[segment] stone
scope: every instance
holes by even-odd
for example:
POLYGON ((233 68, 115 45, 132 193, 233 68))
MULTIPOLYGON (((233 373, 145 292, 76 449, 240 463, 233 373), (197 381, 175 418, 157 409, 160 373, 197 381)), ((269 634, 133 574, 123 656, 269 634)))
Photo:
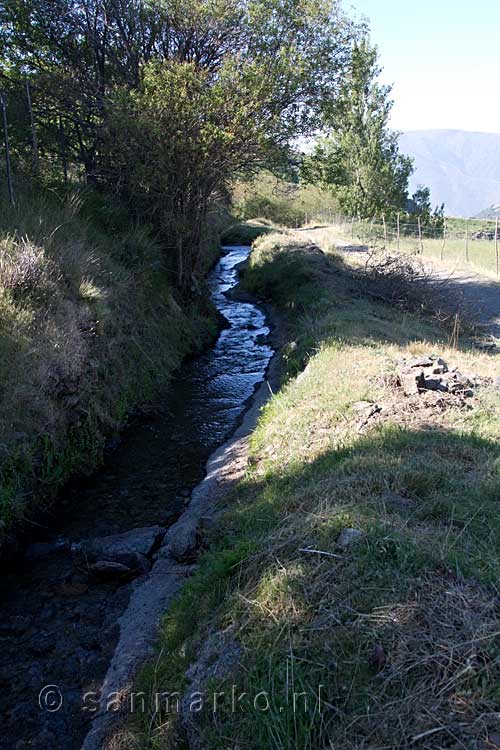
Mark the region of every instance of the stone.
POLYGON ((434 360, 429 357, 425 356, 420 356, 422 357, 417 357, 409 362, 409 366, 412 368, 424 368, 433 366, 435 364, 434 360))
POLYGON ((106 560, 101 560, 91 565, 89 569, 90 574, 95 578, 105 581, 109 581, 119 579, 127 579, 131 577, 132 572, 130 568, 123 564, 106 560))
POLYGON ((78 553, 88 561, 107 561, 121 564, 132 570, 137 570, 145 573, 150 567, 148 557, 160 543, 165 533, 165 528, 158 526, 137 528, 121 534, 107 536, 83 541, 79 546, 78 553))
POLYGON ((442 368, 443 372, 447 372, 448 370, 448 366, 446 362, 440 357, 438 357, 435 361, 435 367, 438 368, 442 368))
POLYGON ((345 549, 360 541, 364 537, 364 533, 362 530, 355 528, 345 528, 341 533, 337 540, 337 544, 341 547, 345 549))
POLYGON ((432 369, 432 374, 437 375, 442 375, 446 373, 447 369, 446 365, 440 365, 436 364, 432 369))
POLYGON ((442 383, 441 378, 436 378, 424 377, 424 386, 425 390, 437 391, 441 389, 442 383))
POLYGON ((201 541, 201 535, 197 526, 193 527, 191 524, 187 524, 179 529, 168 545, 168 550, 171 557, 181 563, 192 562, 196 559, 201 541))
POLYGON ((410 373, 403 373, 401 376, 401 382, 404 392, 408 396, 416 394, 424 387, 424 376, 422 371, 414 371, 410 373))
POLYGON ((185 563, 194 561, 196 559, 201 542, 201 533, 197 522, 193 520, 177 525, 169 530, 161 549, 160 554, 161 557, 171 557, 179 563, 185 563))

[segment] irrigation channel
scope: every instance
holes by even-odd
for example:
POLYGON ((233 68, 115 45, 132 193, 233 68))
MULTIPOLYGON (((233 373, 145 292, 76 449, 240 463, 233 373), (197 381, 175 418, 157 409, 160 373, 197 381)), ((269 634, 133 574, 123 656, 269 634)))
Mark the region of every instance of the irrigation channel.
POLYGON ((119 636, 118 620, 127 606, 133 583, 94 578, 73 551, 84 540, 119 534, 135 528, 158 525, 166 529, 178 519, 189 502, 190 491, 203 477, 208 456, 234 432, 257 386, 263 380, 273 352, 267 340, 269 332, 263 312, 254 303, 238 301, 228 294, 238 283, 238 266, 248 258, 250 247, 227 247, 208 279, 213 303, 228 322, 211 348, 183 365, 154 414, 129 427, 101 470, 91 478, 66 488, 50 528, 41 528, 26 558, 2 575, 0 586, 0 676, 2 725, 0 747, 12 750, 79 750, 93 718, 82 706, 82 694, 99 691, 119 636), (57 695, 39 696, 46 685, 55 685, 63 699, 57 711, 57 695))

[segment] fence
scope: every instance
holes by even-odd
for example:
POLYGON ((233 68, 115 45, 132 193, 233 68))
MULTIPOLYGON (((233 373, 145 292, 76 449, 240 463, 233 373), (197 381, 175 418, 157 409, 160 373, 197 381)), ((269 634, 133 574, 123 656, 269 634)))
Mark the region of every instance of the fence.
POLYGON ((420 255, 425 255, 442 261, 465 265, 472 264, 486 270, 500 275, 500 234, 499 217, 493 220, 446 218, 442 222, 426 223, 422 217, 399 214, 393 221, 386 220, 384 216, 370 220, 364 220, 336 215, 330 211, 311 215, 311 220, 335 226, 337 232, 347 240, 372 247, 384 247, 388 249, 420 255))

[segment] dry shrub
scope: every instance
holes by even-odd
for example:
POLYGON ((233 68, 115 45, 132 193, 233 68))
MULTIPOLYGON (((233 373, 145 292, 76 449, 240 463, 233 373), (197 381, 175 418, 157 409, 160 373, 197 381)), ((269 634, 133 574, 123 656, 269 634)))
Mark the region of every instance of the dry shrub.
POLYGON ((55 288, 56 276, 55 267, 46 256, 43 250, 35 245, 26 238, 22 238, 16 241, 9 238, 2 243, 3 247, 0 256, 0 286, 11 295, 17 301, 32 297, 43 297, 55 288))
POLYGON ((369 254, 363 268, 353 270, 353 274, 361 283, 362 289, 366 294, 389 304, 414 312, 418 312, 431 317, 449 330, 458 329, 458 333, 465 331, 471 332, 475 326, 474 313, 465 303, 462 295, 457 292, 446 279, 438 279, 416 258, 411 259, 400 254, 393 254, 375 248, 369 254))

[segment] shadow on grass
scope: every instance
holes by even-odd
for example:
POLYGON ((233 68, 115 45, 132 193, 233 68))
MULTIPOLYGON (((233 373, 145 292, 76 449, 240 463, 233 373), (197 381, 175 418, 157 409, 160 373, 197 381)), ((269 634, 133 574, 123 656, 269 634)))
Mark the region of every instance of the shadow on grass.
POLYGON ((499 614, 494 601, 498 564, 500 476, 500 446, 494 441, 447 430, 409 430, 387 426, 358 439, 351 447, 326 452, 314 462, 268 467, 264 476, 249 476, 229 504, 224 520, 196 574, 166 618, 162 644, 164 658, 156 665, 154 680, 163 690, 190 689, 184 673, 210 629, 218 631, 209 663, 217 663, 230 639, 239 642, 239 664, 207 685, 221 696, 215 712, 208 704, 197 722, 207 748, 221 747, 226 737, 242 748, 271 748, 390 747, 403 747, 439 724, 451 728, 415 746, 430 748, 469 746, 487 739, 489 723, 476 718, 495 712, 500 674, 498 655, 499 614), (349 527, 363 532, 357 543, 342 548, 338 536, 349 527), (245 696, 234 711, 231 699, 233 685, 245 696))

